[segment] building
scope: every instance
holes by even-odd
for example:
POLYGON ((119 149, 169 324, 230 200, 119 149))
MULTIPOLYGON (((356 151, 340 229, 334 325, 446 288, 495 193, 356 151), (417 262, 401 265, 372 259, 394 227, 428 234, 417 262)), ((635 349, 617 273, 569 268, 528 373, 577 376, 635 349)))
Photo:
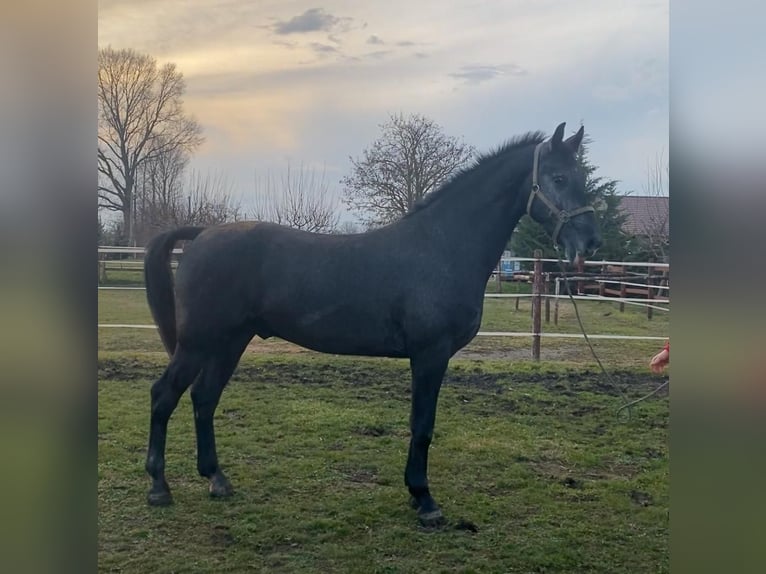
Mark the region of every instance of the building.
POLYGON ((636 238, 637 242, 633 248, 644 257, 659 261, 668 261, 670 244, 669 225, 669 198, 665 196, 656 196, 625 195, 621 199, 619 208, 626 218, 623 224, 622 228, 625 233, 636 238))
POLYGON ((669 198, 665 196, 649 196, 628 195, 621 197, 620 209, 626 218, 622 228, 626 233, 637 236, 660 235, 664 237, 669 237, 669 198))

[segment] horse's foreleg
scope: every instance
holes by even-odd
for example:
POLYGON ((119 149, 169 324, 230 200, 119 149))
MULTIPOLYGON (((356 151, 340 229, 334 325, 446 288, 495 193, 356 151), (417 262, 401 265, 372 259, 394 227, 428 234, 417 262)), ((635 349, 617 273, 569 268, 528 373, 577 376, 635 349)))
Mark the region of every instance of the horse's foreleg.
POLYGON ((151 414, 149 443, 145 468, 152 479, 152 486, 148 494, 147 500, 150 505, 161 506, 172 504, 172 496, 165 477, 165 451, 168 422, 182 394, 194 380, 201 368, 201 361, 198 356, 186 352, 183 348, 179 347, 176 351, 168 366, 160 379, 154 383, 151 389, 151 414))
POLYGON ((429 492, 427 475, 428 457, 428 450, 432 441, 438 395, 449 360, 449 353, 437 351, 417 355, 411 359, 412 379, 412 400, 410 424, 411 428, 411 437, 408 458, 405 473, 405 483, 412 497, 412 506, 417 509, 419 519, 424 525, 431 526, 440 524, 444 519, 441 511, 429 492))

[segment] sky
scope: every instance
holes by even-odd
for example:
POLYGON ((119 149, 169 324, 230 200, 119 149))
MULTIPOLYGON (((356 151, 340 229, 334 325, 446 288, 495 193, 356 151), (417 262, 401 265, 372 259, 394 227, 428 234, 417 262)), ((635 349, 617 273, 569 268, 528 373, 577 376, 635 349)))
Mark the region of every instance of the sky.
POLYGON ((255 191, 255 179, 299 164, 323 171, 330 187, 340 196, 339 180, 351 170, 350 156, 356 158, 380 135, 380 126, 393 114, 422 114, 436 121, 447 135, 459 137, 482 152, 494 148, 507 139, 533 129, 551 134, 559 123, 566 122, 568 135, 583 123, 590 140, 590 158, 604 178, 619 180, 618 192, 640 194, 646 190, 648 167, 668 158, 668 0, 491 0, 389 0, 383 1, 309 0, 99 0, 98 47, 130 48, 176 64, 188 84, 184 107, 202 126, 206 142, 195 152, 192 168, 225 174, 247 207, 255 191))

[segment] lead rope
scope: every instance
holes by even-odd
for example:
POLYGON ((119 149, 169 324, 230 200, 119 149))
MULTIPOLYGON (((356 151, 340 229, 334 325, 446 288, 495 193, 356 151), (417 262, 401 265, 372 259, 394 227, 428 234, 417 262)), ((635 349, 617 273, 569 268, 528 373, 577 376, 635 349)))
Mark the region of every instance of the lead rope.
POLYGON ((595 351, 585 330, 582 322, 576 302, 571 292, 568 279, 566 277, 566 271, 558 249, 558 245, 553 245, 557 252, 558 262, 566 288, 569 297, 572 303, 579 326, 592 354, 601 370, 611 386, 616 389, 625 402, 617 410, 615 414, 619 415, 622 411, 627 409, 629 420, 632 416, 632 407, 637 404, 655 395, 669 384, 669 379, 664 382, 651 392, 635 400, 630 401, 623 391, 606 370, 595 351))

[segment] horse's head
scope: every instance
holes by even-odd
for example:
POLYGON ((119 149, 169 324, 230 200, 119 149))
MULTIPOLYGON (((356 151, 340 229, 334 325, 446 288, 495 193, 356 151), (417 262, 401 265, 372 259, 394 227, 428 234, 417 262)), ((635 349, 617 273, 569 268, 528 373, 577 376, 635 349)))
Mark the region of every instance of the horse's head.
POLYGON ((551 235, 555 245, 564 247, 566 257, 571 263, 579 256, 588 256, 595 252, 601 244, 601 237, 593 208, 587 204, 585 193, 585 175, 582 171, 577 160, 577 155, 584 133, 583 126, 570 138, 563 140, 565 122, 558 126, 550 139, 539 144, 535 150, 531 180, 531 190, 527 206, 527 213, 551 235))

